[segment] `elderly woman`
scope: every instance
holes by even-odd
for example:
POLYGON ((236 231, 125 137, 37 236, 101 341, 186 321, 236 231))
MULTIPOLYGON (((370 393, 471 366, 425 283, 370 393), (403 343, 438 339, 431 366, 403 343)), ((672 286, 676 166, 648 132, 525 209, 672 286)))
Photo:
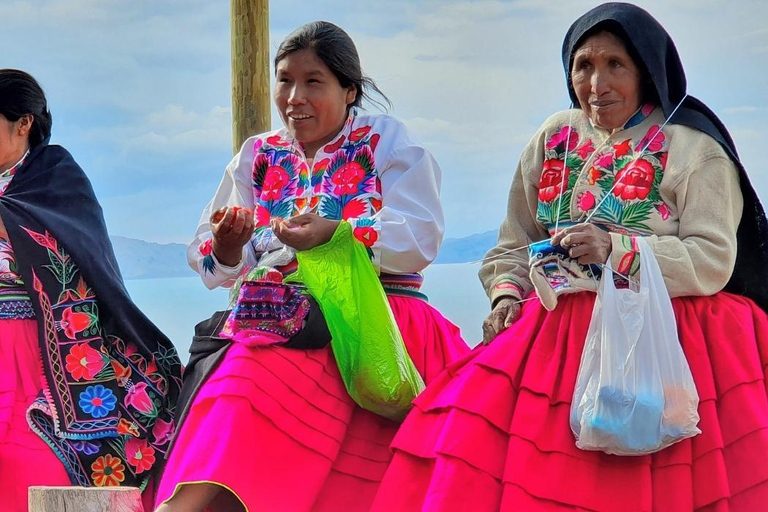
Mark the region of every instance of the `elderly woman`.
MULTIPOLYGON (((426 383, 468 350, 455 327, 430 306, 419 292, 422 271, 435 257, 443 236, 443 214, 439 199, 440 170, 434 159, 401 122, 390 116, 369 114, 357 108, 378 88, 363 74, 355 44, 344 30, 328 22, 312 22, 297 29, 283 41, 276 52, 274 99, 285 128, 250 137, 226 169, 219 189, 205 210, 188 253, 189 261, 207 287, 230 287, 252 267, 267 268, 274 281, 263 288, 287 294, 281 278, 307 269, 295 253, 321 247, 345 230, 363 255, 361 266, 375 276, 372 287, 384 289, 407 350, 426 383)), ((388 445, 400 424, 360 408, 347 393, 334 353, 322 340, 308 313, 257 323, 245 318, 247 310, 264 310, 262 302, 237 302, 237 322, 212 323, 216 336, 224 331, 219 350, 203 358, 206 343, 214 346, 216 341, 202 338, 190 348, 193 353, 184 383, 185 411, 158 493, 161 511, 232 510, 367 510, 391 457, 388 445), (289 336, 275 336, 294 317, 309 345, 299 349, 282 346, 289 336)), ((363 318, 370 321, 371 311, 365 310, 363 318)), ((371 339, 354 340, 365 345, 371 339)))
POLYGON ((766 219, 725 127, 702 102, 687 96, 684 71, 670 36, 648 13, 630 4, 609 3, 593 9, 572 24, 562 49, 570 97, 579 108, 550 116, 525 149, 512 182, 507 216, 501 228, 498 246, 490 251, 479 274, 494 308, 484 327, 488 343, 464 361, 448 368, 420 397, 393 443, 396 454, 376 498, 374 510, 621 510, 762 510, 768 502, 768 403, 765 374, 768 357, 768 271, 766 219), (632 280, 639 280, 637 239, 646 240, 658 262, 674 308, 679 336, 699 394, 700 434, 651 455, 627 457, 577 449, 568 423, 571 403, 597 287, 587 265, 607 263, 632 280), (552 236, 553 251, 568 251, 573 266, 548 268, 518 249, 552 236), (540 300, 520 302, 534 291, 540 300))
POLYGON ((124 286, 105 227, 102 212, 87 177, 64 148, 48 144, 52 120, 43 91, 33 77, 19 70, 1 69, 0 74, 0 481, 4 490, 2 510, 27 511, 27 488, 32 485, 128 486, 146 487, 173 434, 173 407, 180 388, 181 367, 172 343, 134 306, 124 286))

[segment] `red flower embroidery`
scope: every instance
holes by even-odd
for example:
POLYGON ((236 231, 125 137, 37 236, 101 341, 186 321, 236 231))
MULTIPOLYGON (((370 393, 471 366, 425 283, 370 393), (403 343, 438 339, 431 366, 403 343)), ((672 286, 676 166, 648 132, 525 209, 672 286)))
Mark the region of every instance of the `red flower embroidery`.
POLYGON ((578 145, 579 137, 578 133, 569 126, 565 126, 557 133, 552 136, 546 144, 546 149, 552 149, 557 147, 558 145, 567 143, 567 151, 573 151, 576 147, 578 145))
POLYGON ((107 486, 117 486, 126 479, 124 475, 125 467, 120 459, 109 454, 107 454, 95 460, 91 465, 92 473, 92 477, 96 486, 102 487, 107 486))
POLYGON ((613 155, 610 153, 605 153, 598 157, 595 161, 595 166, 605 169, 607 169, 612 166, 613 160, 613 155))
POLYGON ((338 195, 346 195, 357 193, 358 186, 365 176, 365 172, 362 166, 357 162, 352 161, 343 165, 335 172, 331 178, 331 182, 335 185, 334 193, 338 195))
POLYGON ((588 211, 594 208, 596 202, 595 197, 590 191, 586 191, 578 196, 577 203, 579 209, 584 212, 588 211))
POLYGON ((656 208, 662 219, 662 220, 666 221, 670 216, 671 213, 668 207, 665 203, 659 203, 656 207, 656 208))
POLYGON ((325 171, 330 161, 329 157, 325 159, 321 160, 313 165, 313 173, 320 173, 325 171))
POLYGON ((378 238, 378 234, 374 228, 370 226, 365 226, 363 227, 357 227, 353 230, 353 234, 355 238, 362 242, 366 247, 370 247, 374 245, 378 238))
POLYGON ((655 171, 652 165, 644 159, 640 159, 627 165, 616 175, 615 182, 614 195, 624 200, 645 199, 652 189, 655 175, 655 171))
POLYGON ((586 159, 588 155, 592 153, 595 149, 593 144, 591 139, 577 149, 577 153, 581 159, 586 159))
POLYGON ((355 142, 360 140, 363 138, 370 132, 371 128, 370 126, 366 126, 357 129, 351 132, 348 139, 352 142, 355 142))
POLYGON ((668 156, 668 152, 663 152, 659 157, 659 159, 662 170, 665 170, 668 156))
POLYGON ((641 150, 645 149, 647 144, 647 147, 646 151, 651 152, 656 152, 662 150, 666 138, 664 133, 660 130, 658 124, 650 127, 648 131, 641 140, 638 146, 641 150))
POLYGON ((100 352, 92 348, 86 343, 81 343, 73 346, 65 358, 66 368, 75 380, 93 380, 98 373, 104 368, 105 363, 100 352))
POLYGON ((150 470, 155 462, 155 451, 153 447, 149 446, 146 439, 132 438, 125 443, 125 452, 128 463, 135 468, 135 473, 138 474, 150 470))
POLYGON ((173 420, 167 422, 163 420, 158 418, 153 428, 152 433, 155 439, 155 443, 160 446, 168 442, 171 438, 174 432, 174 424, 173 420))
POLYGON ((282 199, 282 191, 286 184, 291 180, 286 170, 280 166, 274 165, 268 167, 265 175, 260 198, 266 201, 277 200, 282 199))
POLYGON ((93 319, 91 315, 81 312, 74 312, 70 306, 63 311, 59 326, 63 329, 66 336, 71 339, 75 339, 77 334, 87 329, 92 325, 93 319))
POLYGON ((117 428, 118 434, 125 435, 130 435, 135 437, 139 437, 140 433, 138 427, 135 423, 129 421, 124 418, 120 418, 117 428))
POLYGON ((376 134, 372 135, 369 142, 370 146, 372 152, 375 152, 377 146, 380 139, 380 134, 376 134))
POLYGON ((623 142, 619 144, 613 145, 614 150, 616 158, 620 158, 630 152, 631 146, 631 139, 628 139, 623 142))
POLYGON ((212 252, 212 239, 209 239, 200 244, 200 245, 198 249, 202 256, 209 256, 212 252))
POLYGON ((140 412, 146 414, 152 414, 155 410, 155 405, 149 396, 146 390, 148 386, 145 382, 140 382, 133 386, 132 386, 126 395, 125 400, 126 406, 131 406, 140 412))
POLYGON ((323 150, 327 153, 333 153, 340 149, 344 142, 345 142, 346 138, 343 134, 335 143, 326 145, 323 150))
POLYGON ((271 136, 266 139, 266 143, 273 146, 283 147, 287 147, 291 145, 290 142, 285 141, 281 139, 282 138, 278 135, 275 135, 271 136))
POLYGON ((543 202, 550 202, 560 194, 562 185, 564 182, 567 186, 570 170, 567 166, 564 171, 564 161, 555 159, 544 160, 542 173, 539 186, 539 199, 543 202), (563 178, 563 172, 565 173, 563 178))
POLYGON ((587 181, 589 185, 594 185, 602 176, 602 172, 598 169, 595 167, 591 167, 588 172, 587 175, 587 181))

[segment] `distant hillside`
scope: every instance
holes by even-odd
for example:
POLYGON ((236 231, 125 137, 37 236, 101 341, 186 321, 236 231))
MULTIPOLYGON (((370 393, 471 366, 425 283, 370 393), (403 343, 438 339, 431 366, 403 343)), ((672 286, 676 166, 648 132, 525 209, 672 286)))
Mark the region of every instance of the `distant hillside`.
MULTIPOLYGON (((195 275, 188 265, 186 259, 186 246, 178 243, 161 244, 113 235, 111 239, 124 279, 144 279, 178 277, 189 277, 195 275)), ((464 263, 481 259, 490 248, 495 245, 497 238, 497 230, 468 236, 463 238, 452 238, 444 240, 441 250, 435 263, 464 263)))
POLYGON ((492 230, 482 233, 476 234, 461 238, 451 238, 444 240, 442 246, 435 263, 463 263, 472 261, 476 261, 484 257, 486 252, 497 243, 498 230, 492 230))
POLYGON ((112 236, 111 239, 124 279, 142 279, 176 277, 189 277, 195 275, 186 262, 186 245, 174 243, 163 244, 148 242, 141 240, 117 236, 112 236))

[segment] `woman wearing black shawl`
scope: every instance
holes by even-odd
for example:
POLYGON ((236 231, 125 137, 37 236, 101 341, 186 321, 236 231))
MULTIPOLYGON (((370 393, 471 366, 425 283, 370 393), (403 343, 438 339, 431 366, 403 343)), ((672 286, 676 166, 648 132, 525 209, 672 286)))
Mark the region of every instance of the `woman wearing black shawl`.
POLYGON ((768 232, 764 213, 724 125, 701 101, 686 95, 686 78, 671 37, 647 12, 630 4, 608 3, 591 10, 571 25, 562 48, 569 93, 576 109, 554 114, 538 131, 524 151, 512 183, 507 216, 500 230, 498 246, 490 251, 479 274, 494 308, 484 325, 485 343, 464 361, 448 368, 418 399, 393 443, 396 454, 377 496, 374 510, 675 510, 763 510, 768 502, 768 405, 765 370, 768 359, 768 232), (620 273, 639 281, 640 240, 651 248, 671 297, 680 340, 699 395, 699 434, 650 455, 622 456, 577 449, 570 425, 571 402, 598 286, 587 265, 609 263, 620 273), (551 246, 540 252, 515 250, 551 237, 551 246), (521 303, 528 294, 537 299, 521 303))
POLYGON ((49 145, 51 118, 43 91, 33 77, 20 70, 1 69, 0 76, 0 481, 4 490, 2 510, 26 510, 28 485, 129 486, 145 487, 166 450, 173 431, 173 414, 181 378, 180 361, 170 341, 140 312, 130 298, 122 280, 99 205, 86 176, 64 147, 49 145))

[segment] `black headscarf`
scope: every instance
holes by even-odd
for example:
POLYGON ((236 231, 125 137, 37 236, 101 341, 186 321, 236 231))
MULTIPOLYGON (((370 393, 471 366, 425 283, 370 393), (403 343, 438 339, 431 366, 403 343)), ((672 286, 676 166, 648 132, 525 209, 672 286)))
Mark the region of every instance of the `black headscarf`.
MULTIPOLYGON (((574 105, 580 105, 572 84, 570 74, 574 54, 587 35, 594 34, 597 29, 604 29, 617 35, 628 45, 627 51, 637 60, 636 64, 645 71, 651 82, 650 86, 666 117, 669 117, 686 94, 687 83, 682 63, 673 41, 664 28, 646 11, 634 5, 625 3, 605 3, 591 10, 575 21, 567 32, 562 49, 562 59, 566 74, 568 90, 574 105)), ((768 224, 764 210, 740 160, 733 140, 720 119, 703 102, 689 95, 671 119, 671 123, 688 126, 703 132, 715 139, 725 150, 738 168, 744 204, 743 214, 737 233, 737 253, 735 269, 724 290, 751 298, 763 309, 768 311, 768 224)))

